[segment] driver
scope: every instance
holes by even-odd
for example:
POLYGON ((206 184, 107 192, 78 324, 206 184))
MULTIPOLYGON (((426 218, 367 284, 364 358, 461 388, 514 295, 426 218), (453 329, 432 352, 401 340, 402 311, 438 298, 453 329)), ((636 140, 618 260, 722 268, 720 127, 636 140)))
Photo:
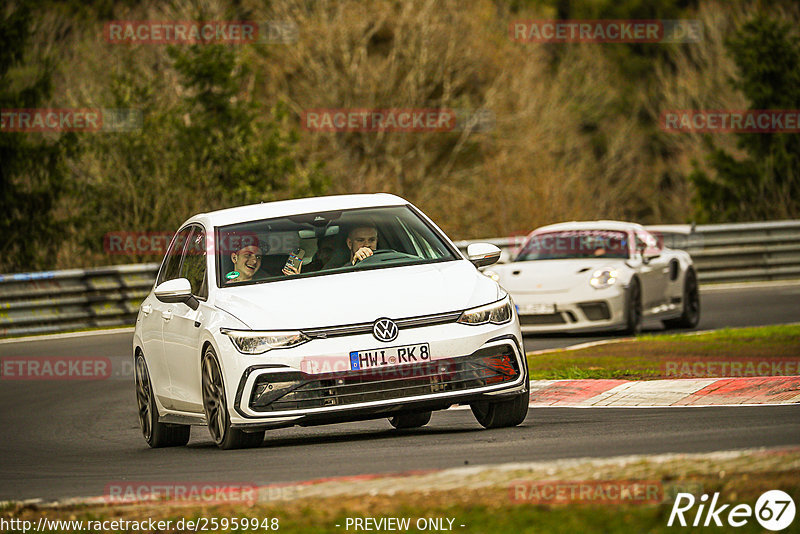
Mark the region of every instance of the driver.
POLYGON ((377 248, 378 240, 378 236, 377 227, 370 225, 363 225, 354 227, 349 231, 346 243, 350 253, 350 264, 354 265, 372 255, 377 248))
POLYGON ((338 248, 331 259, 324 266, 325 269, 340 268, 349 265, 354 265, 358 262, 372 256, 377 249, 378 239, 377 227, 371 223, 363 223, 355 225, 351 228, 347 235, 346 244, 347 249, 338 248))

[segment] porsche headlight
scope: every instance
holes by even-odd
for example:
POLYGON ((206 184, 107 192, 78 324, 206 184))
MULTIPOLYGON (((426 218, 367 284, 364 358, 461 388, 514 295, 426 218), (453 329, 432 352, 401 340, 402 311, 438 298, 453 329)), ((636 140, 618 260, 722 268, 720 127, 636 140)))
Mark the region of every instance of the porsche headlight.
POLYGON ((468 310, 464 311, 458 320, 459 323, 471 325, 480 325, 489 323, 494 324, 503 324, 511 321, 513 314, 512 306, 510 297, 507 294, 503 299, 497 302, 468 310))
POLYGON ((311 339, 300 331, 250 331, 232 330, 224 328, 219 331, 229 337, 238 350, 245 354, 261 354, 270 350, 275 349, 289 348, 297 346, 310 340, 311 339))
POLYGON ((614 269, 606 268, 597 270, 594 272, 590 281, 590 285, 596 289, 604 289, 610 287, 615 284, 618 279, 618 272, 614 269))

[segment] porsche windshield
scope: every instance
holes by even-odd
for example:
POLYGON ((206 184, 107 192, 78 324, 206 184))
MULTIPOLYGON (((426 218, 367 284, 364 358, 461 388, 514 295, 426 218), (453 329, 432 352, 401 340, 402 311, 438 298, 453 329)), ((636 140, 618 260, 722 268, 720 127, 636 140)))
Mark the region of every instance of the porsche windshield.
POLYGON ((589 258, 597 257, 625 259, 629 258, 629 247, 627 233, 620 231, 592 230, 570 230, 572 231, 551 232, 535 234, 526 242, 515 261, 547 260, 556 259, 589 258))
POLYGON ((349 271, 453 260, 457 258, 453 249, 409 206, 398 206, 315 213, 254 221, 217 228, 217 267, 219 286, 223 287, 329 274, 349 271))

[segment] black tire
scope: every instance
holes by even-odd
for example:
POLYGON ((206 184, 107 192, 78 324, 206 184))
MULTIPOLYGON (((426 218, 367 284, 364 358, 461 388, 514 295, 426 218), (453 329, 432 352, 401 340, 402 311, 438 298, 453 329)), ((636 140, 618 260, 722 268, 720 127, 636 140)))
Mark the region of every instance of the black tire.
POLYGON ((634 277, 631 281, 630 285, 626 294, 626 304, 625 308, 626 324, 624 331, 627 334, 635 336, 641 332, 642 324, 642 305, 641 286, 638 278, 634 277))
POLYGON ((695 271, 690 268, 686 275, 684 283, 683 300, 684 305, 682 314, 680 317, 663 321, 664 325, 669 328, 695 328, 699 322, 701 310, 700 305, 699 288, 695 271))
POLYGON ((135 360, 135 382, 139 421, 143 436, 148 444, 152 448, 183 446, 187 444, 190 438, 191 427, 189 425, 167 424, 160 422, 154 398, 152 385, 144 356, 140 351, 135 360))
POLYGON ((208 347, 203 357, 202 364, 202 393, 204 410, 210 435, 218 447, 225 450, 256 447, 263 443, 265 431, 251 432, 250 433, 231 427, 230 418, 228 412, 225 391, 220 367, 213 349, 208 347))
POLYGON ((529 401, 529 394, 527 390, 509 400, 496 402, 475 402, 470 405, 473 414, 478 422, 486 429, 518 426, 523 422, 527 416, 529 401))
POLYGON ((392 426, 397 429, 405 429, 422 427, 429 423, 431 418, 432 412, 429 411, 425 412, 400 414, 389 418, 389 421, 392 426))

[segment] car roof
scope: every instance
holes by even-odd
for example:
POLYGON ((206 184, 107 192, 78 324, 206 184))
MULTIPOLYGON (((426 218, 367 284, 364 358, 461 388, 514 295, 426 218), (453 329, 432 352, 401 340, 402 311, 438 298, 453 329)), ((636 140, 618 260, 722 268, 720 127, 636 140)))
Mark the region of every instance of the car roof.
POLYGON ((630 231, 636 229, 644 230, 644 227, 636 223, 611 220, 596 220, 594 221, 573 221, 558 223, 540 227, 534 230, 531 234, 536 233, 571 230, 597 230, 630 231))
POLYGON ((201 222, 207 227, 220 226, 256 220, 308 213, 376 207, 408 205, 408 201, 394 195, 385 193, 367 194, 337 195, 267 202, 231 208, 198 214, 185 221, 182 226, 192 222, 201 222))

